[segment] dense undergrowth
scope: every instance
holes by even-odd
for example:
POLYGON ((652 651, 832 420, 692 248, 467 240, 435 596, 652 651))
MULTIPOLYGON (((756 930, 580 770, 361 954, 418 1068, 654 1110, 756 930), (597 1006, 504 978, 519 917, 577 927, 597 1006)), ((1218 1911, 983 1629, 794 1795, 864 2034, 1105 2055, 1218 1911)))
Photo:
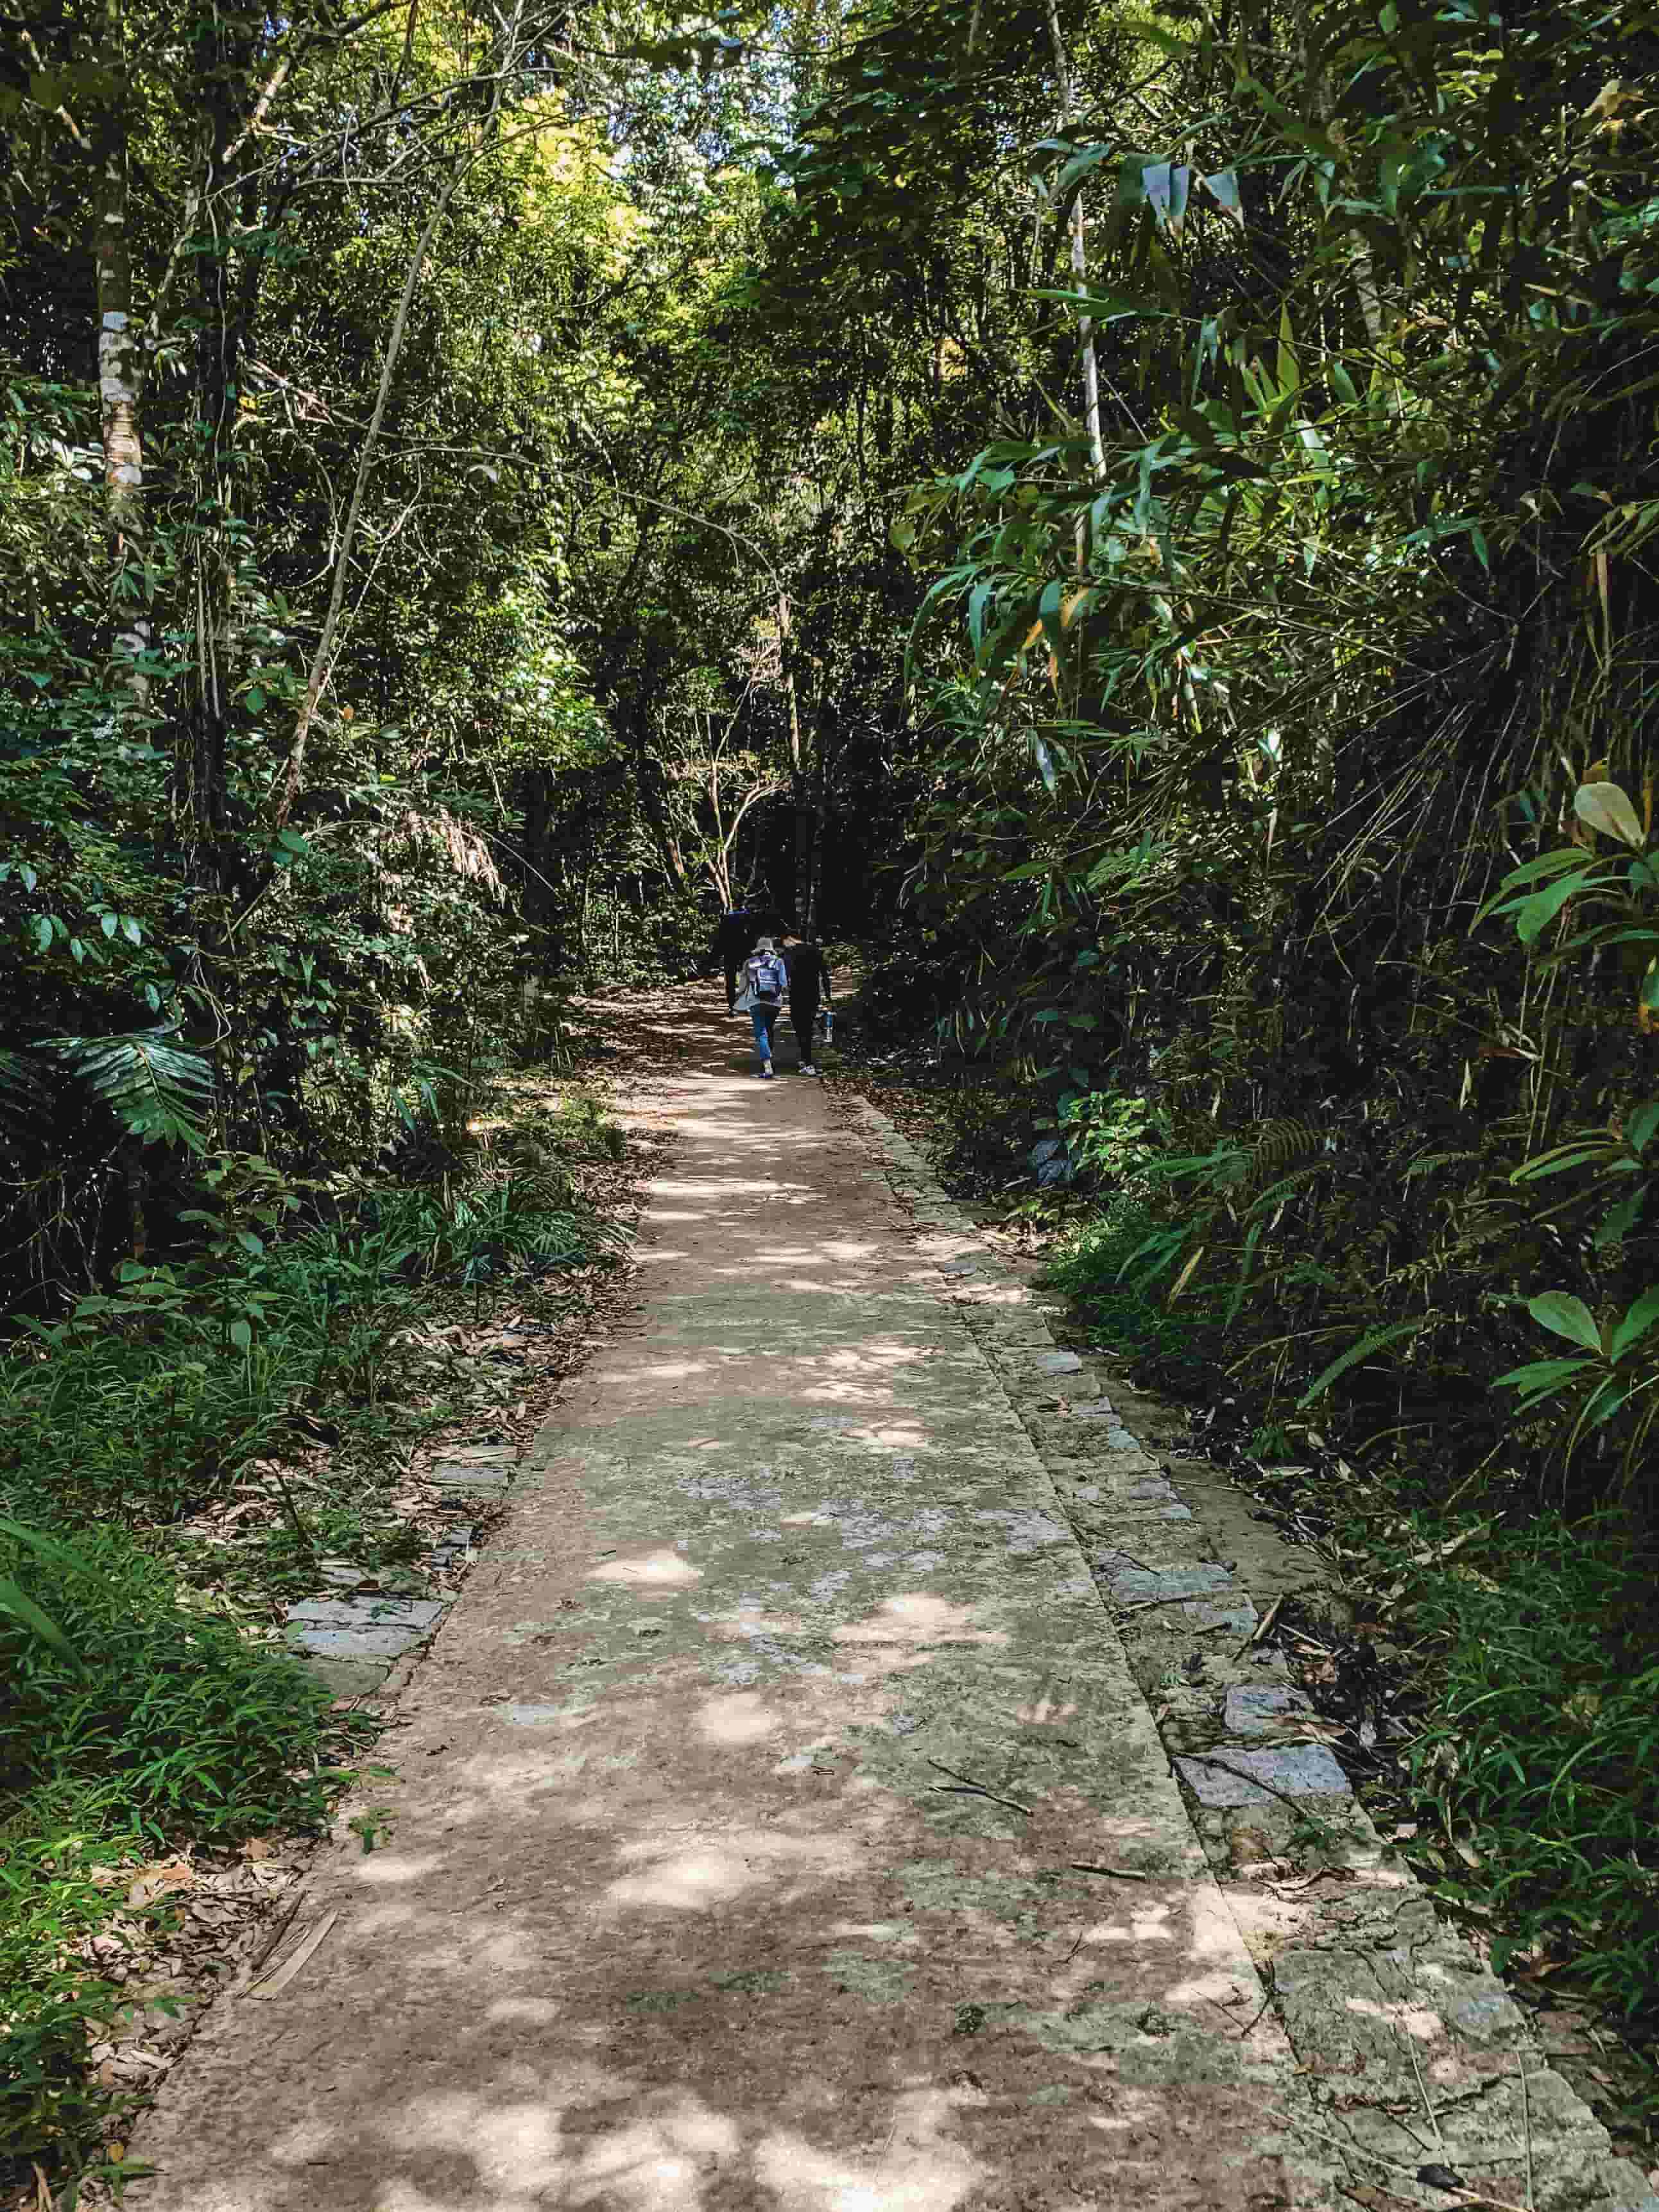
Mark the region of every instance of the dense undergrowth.
POLYGON ((1133 1282, 1136 1256, 1157 1232, 1158 1215, 1147 1200, 1120 1197, 1063 1230, 1048 1273, 1098 1341, 1131 1354, 1166 1389, 1224 1401, 1241 1477, 1287 1468, 1307 1521, 1322 1531, 1340 1578, 1358 1603, 1368 1643, 1390 1645, 1412 1680, 1413 1743, 1362 1761, 1361 1776, 1381 1786, 1380 1802, 1426 1815, 1407 1854, 1448 1901, 1492 1923, 1494 1961, 1586 1993, 1645 2044, 1659 2043, 1659 1648, 1650 1599, 1659 1547, 1626 1512, 1569 1510, 1508 1473, 1455 1488, 1398 1437, 1367 1450, 1354 1413, 1297 1416, 1275 1400, 1271 1379, 1234 1354, 1224 1302, 1175 1304, 1133 1282))
MULTIPOLYGON (((294 1187, 264 1161, 220 1156, 199 1173, 201 1204, 183 1217, 200 1241, 161 1267, 130 1261, 60 1321, 20 1326, 0 1366, 0 2161, 42 2160, 70 2177, 88 2166, 120 2097, 96 2081, 88 2055, 135 2000, 97 1966, 100 1931, 132 1919, 132 1869, 171 1852, 317 1828, 349 1773, 372 1754, 372 1732, 283 1654, 281 1603, 320 1587, 322 1562, 347 1559, 388 1588, 420 1588, 425 1540, 406 1514, 407 1452, 422 1434, 518 1389, 515 1370, 436 1366, 429 1355, 435 1326, 476 1319, 503 1297, 555 1315, 580 1301, 576 1282, 617 1246, 603 1188, 621 1153, 621 1132, 580 1089, 549 1106, 522 1086, 472 1100, 486 1133, 428 1132, 410 1165, 425 1177, 322 1189, 294 1187)), ((135 1917, 166 1920, 164 1899, 135 1917)))

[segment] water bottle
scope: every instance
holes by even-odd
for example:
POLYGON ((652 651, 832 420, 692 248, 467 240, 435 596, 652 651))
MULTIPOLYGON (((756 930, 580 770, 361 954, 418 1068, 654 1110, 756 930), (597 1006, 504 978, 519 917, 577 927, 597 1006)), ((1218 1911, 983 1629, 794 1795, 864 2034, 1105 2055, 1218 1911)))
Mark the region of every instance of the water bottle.
POLYGON ((833 1010, 827 1006, 821 1011, 820 1018, 823 1040, 826 1045, 831 1042, 833 1034, 833 1010))

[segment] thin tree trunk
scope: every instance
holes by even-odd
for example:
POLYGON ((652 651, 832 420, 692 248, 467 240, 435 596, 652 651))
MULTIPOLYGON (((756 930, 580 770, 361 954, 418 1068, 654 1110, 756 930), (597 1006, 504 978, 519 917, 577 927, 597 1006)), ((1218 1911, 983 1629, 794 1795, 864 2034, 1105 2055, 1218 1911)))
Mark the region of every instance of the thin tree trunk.
MULTIPOLYGON (((1104 476, 1105 462, 1101 427, 1098 371, 1093 321, 1085 313, 1079 319, 1085 419, 1089 436, 1092 465, 1097 477, 1104 476)), ((1073 118, 1075 106, 1074 88, 1061 33, 1056 0, 1047 0, 1047 15, 1060 100, 1060 131, 1063 135, 1073 118)), ((1082 191, 1080 185, 1073 203, 1070 229, 1070 258, 1076 291, 1080 299, 1087 295, 1086 233, 1082 191)))
POLYGON ((824 834, 828 811, 828 744, 821 717, 815 767, 811 852, 806 894, 801 927, 802 935, 810 941, 817 937, 823 867, 824 834))
POLYGON ((278 829, 287 823, 301 787, 310 729, 331 669, 350 561, 374 452, 386 410, 413 299, 430 246, 468 164, 459 162, 446 179, 409 263, 385 349, 374 410, 364 438, 337 551, 328 604, 282 777, 272 821, 278 829))
MULTIPOLYGON (((243 58, 231 50, 231 33, 216 14, 204 20, 198 39, 198 74, 204 112, 202 208, 208 236, 198 251, 198 324, 197 374, 201 441, 197 551, 197 659, 188 759, 184 770, 191 824, 211 879, 224 887, 229 690, 234 674, 229 665, 234 593, 234 564, 229 532, 233 510, 231 452, 241 346, 242 302, 233 300, 226 222, 234 201, 227 173, 237 123, 232 95, 243 58)), ((243 206, 240 213, 248 227, 257 209, 243 206)))
MULTIPOLYGON (((150 636, 141 594, 136 611, 123 580, 131 574, 143 580, 143 447, 139 416, 143 356, 132 315, 124 25, 119 0, 107 0, 103 25, 104 59, 117 88, 105 112, 100 144, 94 246, 98 323, 97 346, 106 515, 113 565, 112 590, 118 606, 113 640, 113 657, 131 663, 148 649, 150 636), (123 612, 131 627, 119 628, 123 612)), ((143 704, 149 687, 136 668, 129 677, 133 695, 143 704)))
POLYGON ((787 739, 794 831, 792 849, 792 877, 788 905, 792 917, 799 905, 804 886, 803 866, 810 830, 810 803, 797 690, 791 611, 787 595, 779 592, 777 604, 781 665, 787 715, 787 739))
MULTIPOLYGON (((455 191, 481 155, 501 143, 495 126, 507 70, 505 61, 491 85, 489 110, 483 120, 484 144, 457 160, 447 176, 409 263, 385 349, 374 410, 364 437, 335 561, 329 601, 282 776, 272 821, 277 828, 287 822, 301 788, 310 729, 331 667, 351 557, 370 470, 404 339, 410 307, 428 252, 455 191)), ((515 8, 504 50, 510 60, 522 14, 522 4, 515 8)))

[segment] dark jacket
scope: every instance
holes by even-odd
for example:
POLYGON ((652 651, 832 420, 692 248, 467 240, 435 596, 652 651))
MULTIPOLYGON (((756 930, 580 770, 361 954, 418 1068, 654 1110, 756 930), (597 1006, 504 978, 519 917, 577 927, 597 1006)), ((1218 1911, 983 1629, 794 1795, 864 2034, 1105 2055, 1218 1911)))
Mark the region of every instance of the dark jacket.
POLYGON ((719 920, 710 952, 710 964, 720 963, 733 969, 739 965, 752 949, 757 938, 763 933, 763 915, 757 910, 740 907, 726 912, 719 920))
POLYGON ((825 1000, 831 999, 831 977, 821 949, 816 943, 803 943, 784 948, 783 956, 788 975, 790 999, 805 1005, 816 1005, 821 997, 825 1000))

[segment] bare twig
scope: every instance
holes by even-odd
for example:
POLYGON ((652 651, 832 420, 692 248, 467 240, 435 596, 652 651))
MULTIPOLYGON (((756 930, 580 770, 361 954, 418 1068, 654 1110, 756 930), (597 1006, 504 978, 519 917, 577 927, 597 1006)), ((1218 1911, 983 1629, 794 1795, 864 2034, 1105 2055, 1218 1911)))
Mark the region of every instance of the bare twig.
POLYGON ((1240 1653, 1265 1638, 1277 1618, 1285 1601, 1285 1593, 1282 1592, 1274 1600, 1267 1613, 1261 1619, 1253 1632, 1239 1648, 1240 1653))
POLYGON ((1396 2028, 1396 2037, 1406 2047, 1431 2127, 1436 2148, 1443 2154, 1446 2146, 1436 2109, 1430 2095, 1410 2037, 1396 2028))
POLYGON ((1307 1808, 1299 1800, 1249 1771, 1231 1765, 1225 1760, 1211 1754, 1183 1754, 1193 1763, 1212 1766, 1237 1778, 1277 1799, 1300 1815, 1306 1815, 1307 1808))
POLYGON ((1103 1864, 1071 1862, 1069 1870, 1097 1875, 1119 1880, 1145 1883, 1152 1881, 1156 1877, 1148 1873, 1103 1864))
POLYGON ((951 1768, 943 1762, 930 1758, 927 1763, 954 1778, 952 1784, 933 1784, 929 1787, 943 1790, 955 1790, 977 1795, 1014 1809, 1030 1818, 1034 1808, 999 1792, 973 1778, 951 1768))
MULTIPOLYGON (((1300 2117, 1286 2114, 1288 2124, 1358 2158, 1417 2179, 1416 2169, 1367 2148, 1352 2140, 1315 2127, 1300 2117)), ((1454 2203, 1486 2209, 1486 2212, 1527 2212, 1525 2208, 1476 2191, 1444 2189, 1436 2191, 1454 2203)))

